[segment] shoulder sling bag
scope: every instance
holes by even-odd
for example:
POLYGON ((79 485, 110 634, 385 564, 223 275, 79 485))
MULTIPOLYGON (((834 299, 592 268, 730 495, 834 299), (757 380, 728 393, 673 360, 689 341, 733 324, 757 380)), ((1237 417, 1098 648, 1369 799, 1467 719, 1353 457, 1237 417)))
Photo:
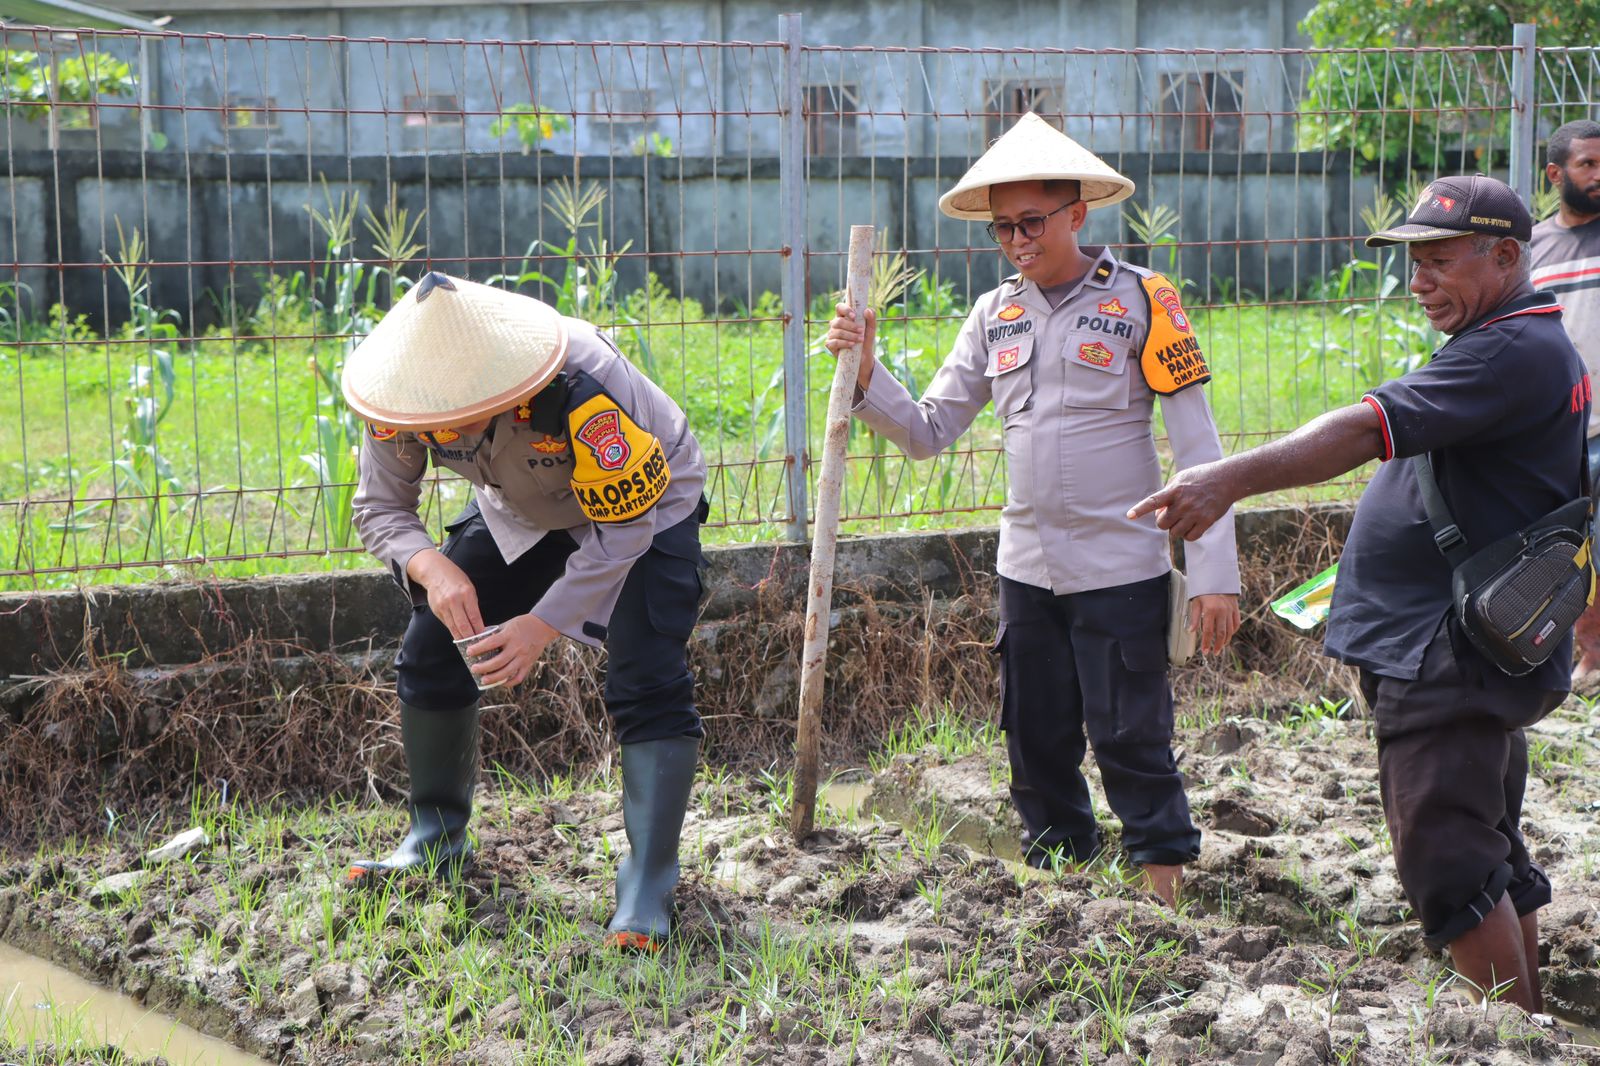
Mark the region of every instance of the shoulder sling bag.
POLYGON ((1464 633, 1485 657, 1504 673, 1513 676, 1526 675, 1548 659, 1593 600, 1596 592, 1596 574, 1592 553, 1595 500, 1594 485, 1585 452, 1583 478, 1589 494, 1574 499, 1524 527, 1475 552, 1471 550, 1447 506, 1435 478, 1429 453, 1411 458, 1437 546, 1452 566, 1452 605, 1464 633))

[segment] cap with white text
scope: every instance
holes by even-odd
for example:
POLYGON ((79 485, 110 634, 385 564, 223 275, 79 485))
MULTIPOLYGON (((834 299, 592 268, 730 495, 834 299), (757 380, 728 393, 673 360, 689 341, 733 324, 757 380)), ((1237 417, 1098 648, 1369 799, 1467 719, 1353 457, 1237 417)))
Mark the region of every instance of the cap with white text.
POLYGON ((1374 232, 1364 240, 1371 247, 1450 238, 1471 234, 1488 234, 1526 241, 1531 238, 1533 221, 1527 205, 1509 185, 1492 177, 1478 175, 1440 178, 1429 184, 1402 225, 1374 232))

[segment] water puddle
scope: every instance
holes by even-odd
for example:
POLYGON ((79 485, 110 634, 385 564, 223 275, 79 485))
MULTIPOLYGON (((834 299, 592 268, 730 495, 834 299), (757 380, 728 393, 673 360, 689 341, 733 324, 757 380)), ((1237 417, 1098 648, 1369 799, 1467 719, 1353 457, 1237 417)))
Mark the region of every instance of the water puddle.
POLYGON ((152 1011, 131 998, 85 980, 63 968, 0 943, 0 1044, 55 1043, 77 1039, 100 1046, 111 1044, 138 1058, 162 1057, 172 1066, 271 1066, 264 1060, 152 1011))
POLYGON ((1570 1031, 1573 1037, 1573 1043, 1578 1046, 1591 1047, 1600 1047, 1600 1030, 1582 1022, 1560 1015, 1555 1015, 1557 1022, 1570 1031))
POLYGON ((876 790, 872 779, 834 779, 820 788, 819 803, 847 821, 858 822, 874 817, 899 825, 906 831, 964 846, 973 852, 999 860, 1021 878, 1047 877, 1046 872, 1022 863, 1021 844, 1014 834, 1000 830, 983 819, 966 817, 955 812, 916 802, 897 792, 876 790))

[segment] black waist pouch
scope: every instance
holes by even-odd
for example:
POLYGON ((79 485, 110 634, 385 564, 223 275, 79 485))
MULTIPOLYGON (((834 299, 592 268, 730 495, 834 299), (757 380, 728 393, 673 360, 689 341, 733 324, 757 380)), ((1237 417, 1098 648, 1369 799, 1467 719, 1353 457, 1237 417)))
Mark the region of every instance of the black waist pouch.
POLYGON ((1596 574, 1592 553, 1593 498, 1577 497, 1525 527, 1473 553, 1444 503, 1426 455, 1412 458, 1436 542, 1452 566, 1452 604, 1463 632, 1489 661, 1508 676, 1523 676, 1548 660, 1595 598, 1596 574))

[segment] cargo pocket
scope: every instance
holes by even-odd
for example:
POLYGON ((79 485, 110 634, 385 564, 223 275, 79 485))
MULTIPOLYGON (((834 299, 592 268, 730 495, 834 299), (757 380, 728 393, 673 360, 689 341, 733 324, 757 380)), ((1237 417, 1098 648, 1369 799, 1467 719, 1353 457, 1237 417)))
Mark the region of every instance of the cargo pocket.
POLYGON ((1167 675, 1168 660, 1165 636, 1137 636, 1116 638, 1117 662, 1112 668, 1121 667, 1113 700, 1113 739, 1117 742, 1143 744, 1169 743, 1174 729, 1174 710, 1167 675))
POLYGON ((654 547, 647 554, 651 567, 650 579, 645 596, 647 616, 651 626, 660 634, 687 641, 698 619, 703 583, 696 561, 669 554, 654 547))
POLYGON ((1009 729, 1012 717, 1008 709, 1008 689, 1004 655, 1007 630, 1007 625, 1003 620, 999 622, 996 636, 989 649, 989 654, 997 659, 999 686, 999 708, 998 725, 1003 730, 1009 729))

